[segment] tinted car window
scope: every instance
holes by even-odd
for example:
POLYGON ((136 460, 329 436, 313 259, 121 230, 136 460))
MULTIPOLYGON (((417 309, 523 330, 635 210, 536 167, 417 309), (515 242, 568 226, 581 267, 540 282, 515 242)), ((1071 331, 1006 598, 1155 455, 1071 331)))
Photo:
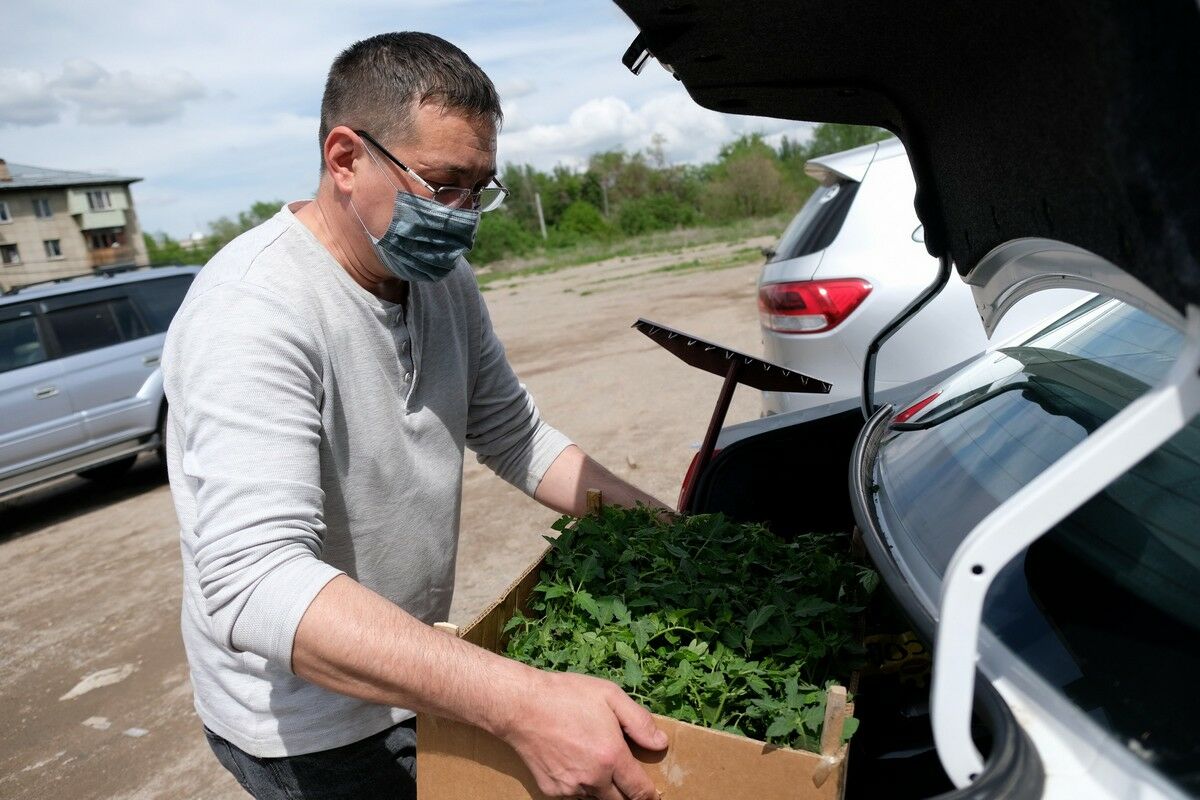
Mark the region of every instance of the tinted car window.
POLYGON ((0 373, 45 361, 47 357, 46 352, 38 332, 36 320, 33 315, 0 321, 0 373))
POLYGON ((146 329, 127 298, 116 298, 50 311, 47 316, 59 345, 60 355, 68 356, 117 344, 124 341, 146 335, 146 329))
POLYGON ((144 281, 130 285, 129 289, 152 332, 157 333, 165 332, 184 298, 193 280, 193 275, 178 276, 144 281))
MULTIPOLYGON (((1200 789, 1200 739, 1194 732, 1200 697, 1189 685, 1200 667, 1200 424, 1193 423, 1053 529, 998 576, 985 606, 984 622, 1002 641, 1127 746, 1190 789, 1200 789), (1160 703, 1149 698, 1152 687, 1166 692, 1160 703)), ((947 394, 884 440, 878 463, 879 496, 891 535, 937 584, 960 541, 983 517, 1164 376, 1179 350, 1182 335, 1174 328, 1128 306, 1109 302, 1094 304, 1019 346, 988 354, 946 384, 947 394)), ((936 597, 937 585, 925 588, 936 597)))
POLYGON ((834 241, 846 218, 859 184, 853 181, 842 181, 827 187, 818 187, 786 229, 779 242, 776 253, 770 260, 779 261, 809 255, 824 249, 834 241))

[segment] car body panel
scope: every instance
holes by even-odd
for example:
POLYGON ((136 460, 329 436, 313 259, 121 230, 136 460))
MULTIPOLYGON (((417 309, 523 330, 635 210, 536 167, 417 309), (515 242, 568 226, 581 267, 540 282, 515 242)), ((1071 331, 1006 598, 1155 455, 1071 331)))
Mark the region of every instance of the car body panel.
MULTIPOLYGON (((816 375, 834 385, 829 399, 793 394, 763 393, 764 414, 777 414, 820 405, 831 400, 859 396, 865 355, 875 335, 935 279, 939 264, 912 235, 919 224, 911 205, 915 186, 903 147, 896 139, 845 152, 855 155, 851 162, 859 165, 867 154, 874 154, 839 233, 827 248, 805 257, 764 265, 759 286, 778 282, 860 277, 872 283, 872 292, 848 318, 832 330, 814 334, 794 334, 761 329, 765 360, 816 375)), ((903 385, 966 360, 986 348, 989 341, 969 288, 957 274, 952 274, 945 288, 885 344, 876 363, 875 384, 878 391, 903 385)), ((1014 311, 992 329, 993 337, 1002 339, 1041 321, 1084 296, 1075 289, 1064 288, 1019 298, 1014 311)), ((825 159, 835 165, 842 164, 836 156, 825 159)))
MULTIPOLYGON (((875 531, 866 539, 874 561, 885 557, 897 565, 895 589, 913 598, 912 613, 939 624, 947 564, 956 557, 971 526, 1029 480, 1027 473, 1049 468, 1100 422, 1132 401, 1139 385, 1153 385, 1179 342, 1168 333, 1175 328, 1111 299, 1096 298, 1080 304, 1026 343, 1023 335, 979 357, 962 370, 926 390, 938 397, 903 425, 886 423, 895 410, 883 410, 859 438, 876 440, 859 450, 851 477, 869 470, 872 492, 857 491, 856 515, 863 529, 875 531), (1041 418, 1056 420, 1030 431, 1029 423, 1041 418), (1061 362, 1046 356, 1065 345, 1061 362), (1131 348, 1132 334, 1143 338, 1144 344, 1131 348), (911 441, 905 439, 908 430, 923 432, 911 441), (1129 376, 1117 383, 1116 372, 1129 376)), ((1113 713, 1107 702, 1080 708, 1078 696, 1066 697, 1067 686, 1089 686, 1107 677, 1107 672, 1077 674, 1075 665, 1087 663, 1088 651, 1074 652, 1077 641, 1057 632, 1031 588, 1024 588, 1028 570, 1023 556, 995 579, 980 636, 978 667, 996 683, 1007 681, 1021 693, 1016 699, 1035 742, 1055 755, 1045 758, 1048 796, 1069 796, 1080 775, 1106 774, 1094 797, 1181 797, 1184 791, 1149 766, 1157 754, 1147 746, 1143 757, 1113 729, 1099 726, 1094 719, 1113 713), (1058 795, 1049 792, 1055 784, 1067 787, 1058 795), (1021 643, 1015 652, 1006 643, 1010 638, 1021 643)), ((1156 562, 1151 543, 1137 544, 1137 528, 1119 525, 1120 507, 1105 501, 1115 531, 1093 545, 1110 553, 1123 535, 1152 571, 1156 562)), ((1163 470, 1169 449, 1140 465, 1127 482, 1109 488, 1131 508, 1144 506, 1132 487, 1156 486, 1151 470, 1163 470)), ((1192 470, 1165 478, 1173 502, 1158 514, 1186 514, 1192 470)), ((1145 733, 1151 746, 1162 746, 1164 733, 1155 725, 1145 733)), ((1194 658, 1194 648, 1175 645, 1177 658, 1194 658)), ((1139 689, 1126 680, 1121 695, 1136 698, 1139 689)), ((1194 431, 1172 446, 1178 451, 1195 438, 1194 431)), ((1056 570, 1054 581, 1070 581, 1070 576, 1056 570)))
POLYGON ((0 478, 15 471, 40 465, 63 457, 86 446, 86 438, 81 417, 75 410, 65 389, 63 367, 58 361, 52 360, 13 371, 19 374, 8 380, 2 380, 9 375, 0 375, 0 420, 4 421, 0 429, 0 478), (39 393, 48 394, 53 389, 53 394, 39 398, 39 393))
POLYGON ((165 402, 160 361, 167 323, 198 267, 144 269, 113 275, 85 276, 26 288, 0 297, 0 320, 27 312, 36 321, 49 360, 0 372, 0 497, 58 476, 87 469, 159 446, 157 430, 165 402), (54 316, 59 311, 81 311, 95 306, 98 324, 113 320, 106 333, 118 330, 120 341, 99 348, 86 345, 87 327, 77 320, 69 335, 54 316), (74 347, 87 349, 64 355, 62 336, 74 336, 74 347), (36 391, 52 389, 43 399, 35 399, 36 391))
POLYGON ((89 443, 98 446, 122 439, 144 435, 155 430, 161 397, 146 396, 144 389, 158 370, 164 336, 159 334, 64 358, 65 381, 73 406, 82 417, 89 443))

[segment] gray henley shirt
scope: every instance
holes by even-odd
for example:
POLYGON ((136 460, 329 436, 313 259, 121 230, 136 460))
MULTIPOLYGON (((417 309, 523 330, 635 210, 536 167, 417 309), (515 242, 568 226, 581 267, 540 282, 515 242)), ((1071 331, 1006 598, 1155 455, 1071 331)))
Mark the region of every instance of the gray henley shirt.
POLYGON ((291 673, 293 634, 308 605, 329 580, 343 572, 427 623, 447 619, 451 602, 459 525, 464 445, 500 477, 531 495, 551 463, 571 442, 541 419, 529 394, 516 378, 492 327, 472 272, 464 260, 440 283, 412 283, 405 307, 386 303, 358 286, 292 212, 294 205, 225 246, 199 273, 168 331, 162 366, 169 413, 167 452, 171 489, 180 525, 183 566, 182 630, 199 717, 210 729, 254 756, 277 757, 340 747, 414 715, 408 710, 375 705, 325 690, 291 673))

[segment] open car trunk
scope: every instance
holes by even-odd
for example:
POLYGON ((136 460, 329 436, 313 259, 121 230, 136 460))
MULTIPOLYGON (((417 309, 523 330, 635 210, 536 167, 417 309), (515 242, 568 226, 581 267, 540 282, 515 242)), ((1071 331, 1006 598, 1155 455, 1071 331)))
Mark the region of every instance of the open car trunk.
MULTIPOLYGON (((900 800, 923 798, 1020 798, 1040 796, 1043 774, 1036 750, 987 680, 978 681, 974 738, 988 760, 985 773, 969 788, 956 791, 939 763, 931 730, 929 697, 932 626, 911 625, 911 610, 886 588, 899 582, 883 580, 867 611, 868 668, 862 674, 854 702, 861 724, 849 764, 845 797, 851 800, 885 797, 900 800)), ((784 537, 810 531, 851 534, 857 531, 846 482, 864 425, 861 413, 855 408, 744 438, 723 449, 697 480, 688 511, 692 513, 722 513, 741 522, 763 522, 784 537)), ((874 564, 886 576, 888 563, 874 564)))

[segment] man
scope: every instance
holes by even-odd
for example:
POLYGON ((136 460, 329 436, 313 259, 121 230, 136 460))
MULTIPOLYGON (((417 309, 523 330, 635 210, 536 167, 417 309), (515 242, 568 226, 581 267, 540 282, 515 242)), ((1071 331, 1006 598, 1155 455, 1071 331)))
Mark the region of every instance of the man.
POLYGON ((322 174, 315 201, 288 204, 274 218, 230 243, 201 271, 170 328, 163 361, 170 416, 168 459, 173 496, 181 526, 184 581, 182 624, 198 712, 215 755, 257 797, 413 797, 414 711, 425 711, 480 726, 513 745, 547 795, 649 799, 655 791, 624 739, 658 750, 667 743, 647 712, 608 681, 535 670, 437 632, 427 624, 447 618, 453 585, 464 444, 497 474, 555 510, 580 515, 590 486, 617 504, 662 504, 609 473, 544 422, 508 364, 466 261, 481 211, 496 206, 506 192, 495 179, 496 135, 502 112, 493 84, 461 50, 432 35, 398 32, 358 42, 336 58, 329 74, 321 109, 322 174))

